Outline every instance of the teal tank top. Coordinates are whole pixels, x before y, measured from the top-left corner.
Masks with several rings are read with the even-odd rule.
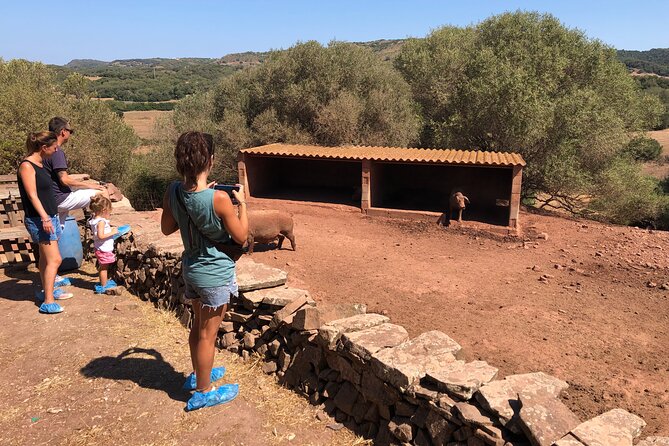
[[[185,280],[189,283],[198,287],[216,287],[228,285],[235,276],[235,262],[227,255],[216,248],[211,241],[224,242],[229,241],[231,237],[226,231],[220,219],[215,213],[213,201],[215,189],[207,189],[196,192],[189,192],[184,190],[181,182],[175,182],[170,185],[169,202],[174,218],[178,224],[184,247],[182,258],[182,267]],[[189,219],[183,204],[197,229],[193,227],[189,238]],[[182,202],[178,199],[176,194],[180,195]],[[201,232],[210,239],[202,237]]]

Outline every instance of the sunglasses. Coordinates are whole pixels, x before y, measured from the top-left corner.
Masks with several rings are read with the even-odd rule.
[[[62,129],[68,131],[71,135],[75,133],[73,129],[67,128]]]

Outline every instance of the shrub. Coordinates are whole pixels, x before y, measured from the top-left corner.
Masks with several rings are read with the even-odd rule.
[[[653,161],[658,160],[662,151],[662,145],[655,139],[642,136],[632,139],[625,147],[624,151],[637,161]]]

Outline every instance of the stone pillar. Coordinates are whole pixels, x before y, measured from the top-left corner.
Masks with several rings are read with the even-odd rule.
[[[512,186],[510,202],[510,206],[509,227],[514,228],[518,228],[518,222],[521,196],[522,174],[522,166],[518,165],[513,167],[512,182]]]
[[[245,193],[245,199],[250,198],[251,194],[249,187],[249,183],[247,175],[246,165],[246,161],[244,153],[240,152],[238,154],[238,172],[239,184],[243,185]]]
[[[371,160],[362,160],[362,167],[361,200],[361,208],[363,212],[366,212],[369,208],[371,204],[371,189],[370,185],[371,175]]]

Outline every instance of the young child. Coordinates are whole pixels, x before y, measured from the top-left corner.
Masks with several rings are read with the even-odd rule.
[[[118,286],[112,279],[108,279],[108,267],[116,262],[116,258],[113,251],[114,247],[114,236],[120,233],[118,229],[110,226],[110,218],[112,207],[111,201],[102,195],[97,195],[91,198],[90,208],[93,215],[89,222],[94,239],[95,255],[98,261],[99,277],[100,283],[95,285],[95,294],[102,294],[107,290]]]

